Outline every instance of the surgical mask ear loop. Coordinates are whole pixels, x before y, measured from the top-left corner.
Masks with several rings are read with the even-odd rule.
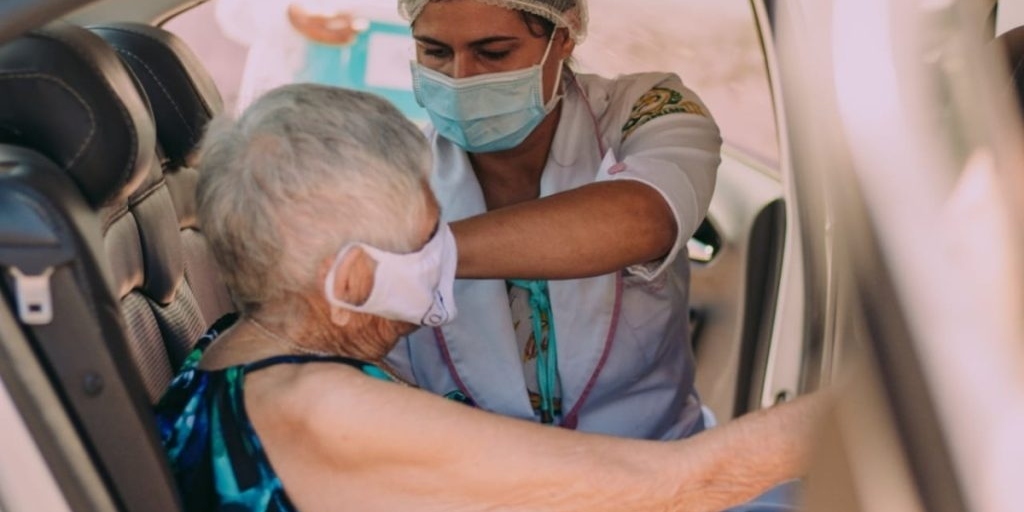
[[[562,72],[562,64],[560,60],[553,89],[551,100],[546,103],[544,107],[546,113],[551,113],[550,112],[561,98],[562,95],[559,94],[559,89]],[[543,76],[544,66],[551,50],[555,36],[557,33],[557,29],[553,30],[540,64],[539,65],[541,69],[541,84],[543,87]]]

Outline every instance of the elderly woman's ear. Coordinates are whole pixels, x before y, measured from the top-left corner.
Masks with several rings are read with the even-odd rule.
[[[337,265],[333,281],[327,284],[333,287],[334,294],[337,298],[354,305],[362,305],[369,297],[374,285],[374,276],[377,264],[365,251],[358,247],[354,247],[345,254]],[[332,307],[331,312],[331,318],[334,323],[342,326],[348,323],[353,312],[344,308]],[[328,267],[334,260],[330,259],[324,267]]]

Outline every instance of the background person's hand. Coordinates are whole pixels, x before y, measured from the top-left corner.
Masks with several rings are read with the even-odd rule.
[[[367,21],[354,17],[351,13],[343,12],[338,12],[328,15],[312,13],[295,4],[289,4],[287,11],[288,19],[293,27],[306,38],[322,44],[337,45],[344,45],[352,43],[361,31],[366,29]]]

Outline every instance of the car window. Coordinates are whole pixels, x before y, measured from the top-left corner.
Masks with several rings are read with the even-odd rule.
[[[164,28],[176,34],[197,52],[219,87],[229,110],[240,111],[261,94],[274,87],[294,82],[323,83],[372,92],[389,100],[414,121],[426,122],[425,112],[417,105],[411,90],[410,58],[413,54],[413,44],[408,24],[400,18],[392,2],[288,0],[214,0],[182,14],[164,24]]]
[[[580,67],[606,76],[643,71],[671,71],[677,73],[686,85],[700,95],[719,124],[727,143],[777,168],[778,150],[771,95],[764,56],[752,8],[748,0],[633,0],[590,0],[590,19],[588,39],[574,51]]]
[[[318,44],[300,36],[289,21],[288,0],[211,0],[172,19],[163,26],[183,38],[196,52],[213,75],[229,109],[240,110],[257,94],[274,86],[299,80],[326,82],[385,95],[414,121],[425,122],[427,118],[412,96],[408,63],[413,47],[406,23],[397,16],[392,0],[382,0],[375,9],[367,9],[368,2],[351,0],[295,1],[324,26],[350,26],[358,35],[347,45]],[[746,0],[632,0],[590,0],[589,37],[574,51],[578,69],[607,76],[644,71],[672,71],[680,75],[685,83],[701,96],[721,127],[726,143],[775,167],[778,159],[777,139],[764,57],[750,3]],[[323,10],[328,3],[333,11]]]
[[[999,0],[995,9],[995,35],[1000,35],[1014,28],[1024,25],[1024,1],[1020,0]]]
[[[215,8],[218,0],[214,0],[199,5],[182,13],[166,22],[162,27],[178,36],[189,45],[213,78],[221,94],[226,109],[233,110],[237,102],[237,97],[248,52],[247,46],[226,36],[215,18]]]

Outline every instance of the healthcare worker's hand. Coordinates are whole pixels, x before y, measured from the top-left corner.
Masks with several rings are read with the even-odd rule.
[[[328,15],[309,12],[297,4],[289,4],[287,11],[288,19],[293,27],[300,33],[307,38],[318,43],[332,45],[344,45],[352,43],[361,31],[366,29],[367,21],[355,18],[351,13],[343,12],[338,12]]]

